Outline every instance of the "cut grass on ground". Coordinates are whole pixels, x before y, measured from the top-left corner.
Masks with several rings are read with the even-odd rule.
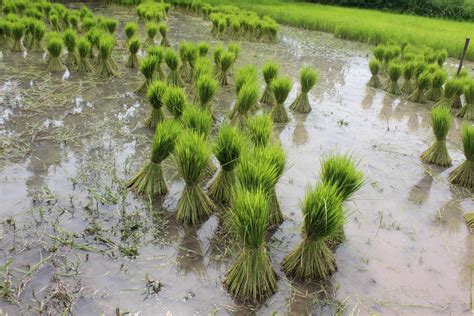
[[[279,0],[241,0],[237,1],[227,0],[203,0],[214,5],[234,5],[245,9],[252,10],[262,15],[269,15],[282,24],[333,33],[340,38],[364,42],[372,44],[385,43],[401,44],[403,42],[407,42],[416,46],[426,46],[436,49],[446,49],[451,57],[459,58],[462,53],[466,37],[472,37],[474,33],[474,23],[453,21],[392,13],[370,10],[339,7],[308,3]],[[472,42],[466,56],[468,60],[474,61],[474,45]]]

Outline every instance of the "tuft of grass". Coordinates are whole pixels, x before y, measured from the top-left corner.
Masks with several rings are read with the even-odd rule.
[[[290,105],[290,109],[293,111],[306,114],[312,111],[312,109],[308,99],[308,95],[309,91],[313,88],[319,79],[319,73],[315,70],[309,67],[305,67],[300,70],[299,75],[301,90],[294,102]]]
[[[388,80],[386,88],[385,87],[386,92],[395,95],[401,95],[401,92],[398,83],[398,81],[402,73],[402,68],[400,64],[395,62],[391,62],[388,68],[388,72],[389,80]]]
[[[206,57],[208,54],[210,47],[209,43],[205,42],[199,42],[197,45],[198,50],[199,54],[199,57]]]
[[[269,195],[277,181],[278,173],[275,166],[268,160],[257,158],[253,150],[246,149],[241,152],[241,158],[235,170],[238,186],[247,190],[254,191],[260,190]]]
[[[411,102],[419,103],[423,104],[427,102],[427,100],[425,94],[431,83],[431,77],[429,73],[425,71],[425,72],[421,73],[417,80],[417,86],[413,93],[409,96],[408,100],[413,101]]]
[[[367,85],[374,88],[378,88],[382,87],[382,84],[378,75],[380,71],[382,66],[381,62],[378,59],[374,58],[370,60],[369,64],[369,68],[372,75]]]
[[[77,34],[74,30],[70,29],[67,29],[67,30],[63,32],[63,41],[66,48],[67,52],[66,58],[64,63],[68,68],[72,68],[77,66],[79,62],[79,57],[76,50],[77,46]]]
[[[115,38],[112,35],[104,34],[100,36],[99,43],[99,63],[98,70],[99,74],[105,77],[114,76],[118,76],[117,67],[115,62],[112,57],[112,53],[115,42]]]
[[[46,27],[44,23],[38,21],[35,25],[33,33],[33,41],[31,45],[31,50],[34,52],[44,52],[44,48],[42,44],[42,41],[46,33]]]
[[[141,73],[144,77],[145,79],[136,91],[136,93],[141,94],[145,94],[148,89],[149,86],[154,79],[155,72],[157,64],[157,58],[153,56],[146,56],[146,57],[142,59],[139,65],[139,69]]]
[[[290,78],[285,76],[286,77],[281,77],[277,78],[272,81],[272,90],[274,94],[276,100],[276,104],[273,108],[271,112],[272,119],[274,123],[288,123],[289,119],[288,115],[284,106],[284,102],[285,102],[292,88],[292,84]]]
[[[474,189],[474,126],[469,124],[465,123],[462,129],[462,137],[463,149],[466,160],[462,164],[457,167],[449,174],[448,179],[452,184],[456,184],[464,187],[471,190]]]
[[[83,37],[78,39],[77,44],[78,56],[79,54],[78,72],[83,73],[89,73],[94,72],[94,68],[91,63],[88,57],[89,57],[91,48],[89,41],[85,38],[84,39]]]
[[[217,78],[218,82],[223,86],[225,86],[229,84],[228,78],[228,74],[234,62],[236,57],[234,53],[229,51],[225,51],[220,55],[219,60],[219,64]]]
[[[48,71],[53,72],[59,72],[64,71],[65,67],[60,58],[63,48],[63,43],[62,39],[56,36],[53,36],[48,39],[47,46],[47,48],[49,56],[49,60]]]
[[[249,82],[244,85],[240,90],[238,94],[237,99],[235,106],[235,110],[233,109],[230,114],[230,118],[233,125],[243,129],[245,128],[247,119],[249,114],[250,110],[255,107],[258,100],[259,94],[259,90],[256,82]]]
[[[163,97],[163,103],[168,110],[173,116],[175,119],[179,119],[181,116],[185,107],[188,103],[187,97],[185,92],[182,88],[178,87],[170,86],[167,90]]]
[[[11,33],[14,40],[14,42],[11,48],[12,53],[13,52],[20,52],[24,51],[24,47],[22,43],[22,40],[25,34],[26,27],[23,21],[16,21],[12,23],[11,28]]]
[[[146,97],[151,106],[151,109],[145,120],[145,126],[149,128],[155,129],[158,124],[164,120],[164,114],[162,109],[163,105],[163,99],[169,86],[163,81],[156,80],[151,83],[148,87],[147,93]]]
[[[156,67],[155,72],[157,79],[164,80],[165,76],[161,66],[163,62],[164,58],[164,48],[160,46],[151,46],[146,49],[147,55],[155,57],[157,59],[157,63]]]
[[[169,42],[167,34],[168,34],[168,29],[166,25],[167,24],[161,23],[157,26],[159,27],[159,32],[162,38],[160,45],[164,47],[170,47],[170,42]]]
[[[208,75],[201,75],[196,82],[196,94],[199,101],[199,105],[202,109],[206,109],[210,113],[212,114],[212,107],[211,103],[218,89],[218,84],[215,79]]]
[[[460,93],[462,93],[463,86],[461,81],[459,79],[455,78],[451,78],[447,80],[444,86],[444,94],[440,101],[436,103],[436,106],[442,106],[450,108],[452,107],[455,100],[459,94]]]
[[[273,93],[271,84],[274,79],[277,78],[279,73],[280,67],[277,63],[271,61],[266,63],[265,63],[262,68],[263,77],[265,82],[266,86],[261,99],[260,101],[265,104],[272,106],[276,106],[276,101]]]
[[[147,35],[147,38],[144,43],[144,47],[153,46],[155,43],[155,38],[158,33],[159,29],[159,27],[157,23],[153,22],[149,22],[147,23],[146,23],[145,27]]]
[[[204,109],[199,109],[201,108],[191,105],[186,105],[180,117],[180,121],[184,127],[192,131],[206,139],[209,135],[212,128],[213,121],[211,116],[209,112]]]
[[[253,65],[248,64],[242,67],[238,69],[238,70],[235,77],[235,82],[234,82],[236,94],[237,96],[239,93],[241,88],[247,83],[253,82],[257,82],[258,81],[257,68]]]
[[[464,84],[463,92],[465,99],[465,104],[462,108],[458,114],[458,116],[463,118],[467,120],[474,120],[474,80],[472,79],[468,81],[467,81],[465,85]]]
[[[443,86],[448,78],[448,74],[442,69],[438,69],[432,74],[431,81],[431,87],[426,94],[427,101],[428,100],[437,102],[438,101],[442,98],[443,94]]]
[[[129,68],[133,69],[138,67],[139,66],[139,62],[138,57],[137,55],[140,48],[140,41],[137,37],[133,37],[129,39],[128,40],[128,49],[130,54],[127,61],[126,66],[128,68]]]
[[[404,83],[401,89],[401,92],[409,95],[412,94],[415,89],[412,79],[414,75],[415,71],[415,63],[413,62],[407,62],[409,63],[405,63],[402,67],[402,72],[404,80]]]
[[[170,71],[168,75],[167,80],[170,85],[180,87],[184,86],[184,83],[179,73],[179,70],[181,65],[181,61],[179,56],[173,49],[169,48],[165,50],[164,55],[164,60]]]
[[[434,107],[431,111],[431,120],[433,132],[435,136],[435,141],[426,151],[422,153],[421,160],[425,163],[432,164],[443,167],[447,167],[451,166],[451,159],[448,152],[446,145],[446,138],[450,128],[452,122],[452,118],[450,109],[443,106],[439,107]]]
[[[273,122],[271,116],[268,114],[258,114],[252,117],[247,120],[247,129],[249,138],[252,143],[255,147],[264,147],[270,144],[272,136],[273,130]]]

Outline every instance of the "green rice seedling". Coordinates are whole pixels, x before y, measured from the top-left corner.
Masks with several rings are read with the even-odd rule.
[[[235,54],[232,52],[223,52],[220,57],[219,62],[219,71],[217,77],[217,79],[220,84],[220,85],[225,86],[229,84],[228,77],[228,73],[230,70],[234,62],[235,58]]]
[[[0,41],[0,47],[2,47],[6,49],[10,49],[13,44],[12,39],[12,33],[13,23],[5,19],[1,19],[0,22],[0,36],[1,34]]]
[[[162,65],[164,58],[164,48],[160,46],[151,46],[146,49],[148,56],[153,56],[157,59],[157,63],[155,71],[157,78],[161,80],[165,80],[165,76],[161,65]]]
[[[206,140],[200,135],[190,131],[185,131],[179,138],[175,150],[175,157],[179,173],[185,182],[185,186],[177,205],[177,212],[176,216],[178,221],[187,224],[195,225],[200,223],[211,214],[214,205],[199,185],[205,168],[210,158],[210,147]]]
[[[454,79],[456,83],[456,88],[453,96],[451,102],[451,107],[454,108],[460,109],[462,106],[462,102],[461,97],[463,93],[463,88],[467,75],[459,76],[455,78]]]
[[[443,106],[446,107],[451,108],[452,106],[453,101],[458,91],[462,89],[462,86],[459,81],[454,78],[453,78],[446,80],[444,87],[444,94],[442,98],[434,105],[439,107]]]
[[[443,67],[444,64],[448,56],[448,54],[446,50],[440,50],[442,51],[438,52],[436,59],[436,61],[439,67]]]
[[[414,75],[415,69],[415,63],[411,62],[408,62],[402,66],[402,71],[404,80],[404,84],[402,85],[401,92],[409,95],[412,94],[415,89],[414,85],[413,84],[412,79]]]
[[[474,126],[472,125],[465,124],[462,129],[462,140],[464,153],[466,160],[462,164],[457,167],[449,174],[448,179],[452,184],[456,184],[472,190],[474,187]]]
[[[126,45],[129,46],[129,43],[132,38],[134,38],[138,31],[138,25],[134,22],[127,22],[126,25],[125,23],[124,32],[126,36]]]
[[[97,28],[93,28],[85,34],[87,39],[90,43],[91,44],[90,55],[89,57],[91,60],[95,58],[94,48],[95,50],[95,48],[99,49],[100,38],[103,33],[103,31],[102,31]]]
[[[63,39],[67,52],[66,58],[64,63],[68,68],[72,68],[77,66],[79,61],[79,57],[77,51],[76,52],[77,40],[77,34],[74,30],[70,29],[68,29],[63,32]]]
[[[241,49],[239,44],[235,43],[230,43],[228,46],[228,51],[233,53],[234,55],[234,57],[230,71],[230,73],[233,73],[233,69],[236,61],[237,60],[240,53],[240,49]]]
[[[239,160],[242,149],[244,145],[244,139],[241,133],[234,127],[225,123],[225,124],[221,126],[217,135],[213,149],[214,154],[222,167],[219,173],[211,182],[209,186],[209,196],[214,200],[224,205],[228,205],[230,202],[234,185],[236,181],[234,170]]]
[[[230,224],[232,231],[236,236],[241,247],[238,256],[226,273],[224,280],[224,286],[231,295],[240,301],[251,303],[258,303],[268,298],[276,292],[277,288],[277,276],[271,264],[269,256],[266,248],[265,238],[268,221],[268,206],[263,192],[258,191],[252,192],[240,189],[235,191],[230,212]]]
[[[398,83],[398,79],[399,79],[402,73],[402,70],[401,65],[395,62],[391,62],[388,68],[388,72],[389,80],[388,80],[386,88],[385,87],[386,92],[395,95],[400,95],[401,93]]]
[[[146,57],[142,59],[139,65],[139,69],[142,74],[145,78],[145,81],[143,81],[136,91],[136,93],[141,94],[145,94],[148,89],[149,86],[154,79],[155,69],[156,69],[157,61],[156,57],[152,56],[146,56]]]
[[[215,79],[208,75],[202,75],[197,79],[196,84],[196,94],[199,101],[199,105],[202,109],[206,109],[212,115],[213,111],[212,108],[212,101],[216,93],[218,88],[218,84]]]
[[[25,33],[25,24],[21,21],[17,21],[13,23],[12,24],[12,28],[11,28],[13,39],[14,41],[12,46],[11,49],[13,52],[20,52],[24,51],[24,47],[22,43],[22,39]]]
[[[255,192],[261,190],[267,196],[269,196],[277,182],[277,178],[278,172],[274,164],[268,159],[259,159],[255,153],[255,151],[244,147],[241,152],[241,157],[235,171],[237,179],[237,186],[244,189]]]
[[[380,64],[382,64],[384,60],[385,53],[386,47],[384,46],[376,46],[372,51],[374,56],[376,60],[378,60]]]
[[[34,40],[34,30],[36,25],[39,21],[35,19],[30,17],[27,17],[20,20],[24,23],[25,27],[25,32],[23,38],[23,46],[29,50],[30,50]]]
[[[77,49],[79,57],[78,66],[78,72],[83,73],[89,73],[94,72],[94,69],[88,58],[89,56],[91,47],[89,41],[85,38],[79,38],[77,42]]]
[[[272,119],[274,123],[285,123],[289,121],[288,115],[284,106],[284,102],[285,102],[291,90],[292,86],[291,80],[287,77],[281,77],[273,80],[272,83],[272,90],[275,96],[277,103],[273,108],[271,112]]]
[[[446,138],[450,128],[452,120],[450,109],[446,107],[434,107],[431,111],[431,120],[433,132],[435,136],[435,141],[427,150],[422,153],[421,158],[422,162],[439,166],[443,167],[447,167],[451,166],[451,159],[448,152],[446,145]]]
[[[62,51],[63,47],[63,43],[62,39],[56,36],[52,36],[48,39],[47,46],[47,47],[49,58],[48,72],[60,72],[65,70],[65,67],[60,58]]]
[[[168,75],[167,80],[170,85],[180,87],[184,86],[184,83],[179,73],[179,69],[181,64],[181,61],[178,54],[175,51],[171,49],[166,49],[164,53],[164,58],[165,62],[170,70],[170,71]]]
[[[263,65],[262,70],[263,76],[266,86],[261,99],[260,101],[265,104],[272,106],[276,106],[276,100],[272,90],[272,85],[271,85],[273,80],[278,77],[278,75],[280,67],[277,63],[273,62],[268,62]]]
[[[126,67],[133,69],[138,67],[139,66],[139,62],[138,57],[137,55],[140,48],[140,40],[136,37],[134,37],[128,40],[128,49],[130,54],[127,60]]]
[[[163,105],[163,99],[168,87],[166,83],[162,81],[156,80],[149,84],[147,92],[147,99],[151,106],[151,109],[145,120],[145,126],[150,128],[155,129],[158,124],[164,120],[164,114],[162,109]]]
[[[177,121],[181,117],[182,113],[188,102],[185,91],[179,87],[170,86],[167,90],[163,97],[163,103],[168,110],[173,116]]]
[[[289,277],[305,281],[320,280],[326,279],[334,273],[336,269],[336,261],[333,254],[327,245],[327,241],[340,231],[343,225],[344,219],[344,213],[342,207],[342,200],[337,187],[328,183],[322,183],[315,188],[307,192],[301,206],[304,217],[304,221],[302,229],[303,241],[283,259],[281,266],[285,274]]]
[[[247,120],[247,128],[248,132],[247,134],[253,146],[257,148],[265,147],[271,143],[273,128],[273,122],[271,116],[268,114],[258,114],[252,117]]]
[[[290,109],[293,111],[306,114],[312,111],[311,106],[309,102],[308,95],[309,92],[314,86],[319,79],[319,73],[313,69],[309,67],[305,67],[300,70],[299,78],[301,86],[301,90],[294,102],[290,105]]]
[[[163,174],[161,164],[174,150],[177,138],[181,131],[180,124],[173,120],[166,120],[157,126],[153,139],[151,151],[150,159],[131,180],[130,179],[126,187],[133,189],[150,197],[157,196],[163,196],[168,193],[168,189]]]
[[[467,81],[465,85],[464,84],[463,92],[465,99],[465,103],[464,105],[458,114],[458,116],[463,118],[467,120],[474,120],[474,80],[470,79],[472,80]]]
[[[417,83],[417,87],[413,93],[409,96],[408,100],[412,101],[413,102],[425,104],[427,101],[425,94],[426,90],[428,89],[431,83],[431,77],[429,73],[425,72],[418,77]]]
[[[61,30],[61,28],[59,22],[59,18],[57,14],[51,14],[49,17],[50,25],[51,23],[51,28],[52,30],[60,32]]]
[[[188,61],[188,56],[187,52],[191,49],[192,44],[188,42],[181,42],[179,45],[179,53],[181,61],[181,65],[179,70],[181,74],[182,79],[186,81],[190,79],[191,73],[190,65]]]
[[[414,75],[415,83],[417,83],[418,79],[425,71],[427,67],[427,64],[423,61],[425,60],[419,60],[415,62],[415,70]]]
[[[246,65],[238,69],[235,78],[235,80],[234,84],[236,93],[237,96],[239,94],[240,90],[246,83],[253,82],[258,82],[257,68],[253,65]]]
[[[438,101],[442,98],[443,94],[443,86],[448,78],[448,74],[443,70],[442,69],[438,69],[438,70],[434,72],[431,76],[432,76],[431,81],[431,87],[426,94],[426,97],[428,100],[437,102]]]
[[[191,43],[186,51],[186,59],[189,65],[190,69],[190,71],[187,78],[187,81],[191,83],[192,82],[195,65],[197,60],[199,56],[198,46],[192,43]]]
[[[99,74],[105,77],[118,76],[118,73],[115,67],[115,63],[112,57],[112,52],[114,45],[115,41],[112,36],[107,34],[103,34],[100,38],[99,43],[99,63],[98,70]]]
[[[382,84],[378,75],[381,69],[382,65],[378,59],[374,58],[370,60],[369,64],[369,68],[372,75],[367,85],[374,88],[378,88],[382,87]]]
[[[238,94],[237,99],[235,106],[235,110],[231,111],[230,118],[233,125],[241,129],[245,128],[248,116],[251,109],[254,108],[258,100],[259,94],[258,87],[255,82],[249,82],[244,85],[240,90]]]
[[[225,51],[224,47],[221,45],[219,45],[215,47],[213,54],[213,58],[216,68],[217,73],[219,73],[220,69],[221,57],[222,55]]]
[[[144,43],[144,47],[153,46],[155,43],[155,38],[159,30],[159,25],[153,22],[148,22],[146,25],[146,29],[147,37],[146,41]]]
[[[31,50],[34,52],[44,52],[44,48],[42,42],[44,37],[46,33],[46,27],[44,23],[42,22],[37,22],[35,25],[33,36],[33,42],[32,40]]]
[[[71,28],[77,32],[79,31],[79,16],[76,14],[72,14],[68,16],[68,22],[71,27]]]
[[[106,19],[105,21],[105,25],[108,32],[112,35],[114,35],[118,25],[118,21],[114,19]]]
[[[82,27],[81,27],[83,32],[87,32],[93,28],[96,24],[95,20],[91,17],[87,17],[82,20]]]
[[[207,56],[208,53],[210,48],[209,44],[205,42],[199,42],[197,46],[199,54],[199,57],[203,57]]]
[[[161,23],[159,25],[159,32],[162,38],[160,45],[164,47],[170,47],[170,45],[167,34],[168,34],[168,29],[166,25],[167,24]]]

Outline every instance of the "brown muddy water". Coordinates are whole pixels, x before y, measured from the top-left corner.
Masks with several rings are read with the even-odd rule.
[[[174,222],[175,205],[183,186],[169,160],[166,172],[171,193],[162,201],[147,201],[126,190],[125,182],[147,159],[152,133],[142,126],[149,105],[133,92],[142,78],[136,72],[125,69],[126,50],[114,52],[121,69],[121,78],[104,80],[77,74],[51,75],[46,72],[46,56],[3,52],[0,56],[0,195],[0,266],[0,314],[57,314],[61,311],[82,315],[129,313],[137,315],[225,315],[229,314],[354,315],[469,315],[473,281],[474,243],[462,219],[463,214],[474,210],[473,194],[448,185],[447,178],[450,169],[433,168],[420,162],[419,155],[433,141],[428,106],[414,104],[367,87],[370,46],[336,39],[327,34],[283,27],[280,44],[244,43],[238,65],[250,63],[260,66],[270,58],[282,64],[282,72],[296,81],[289,102],[296,96],[298,70],[303,64],[319,68],[321,80],[310,96],[313,110],[308,116],[291,115],[291,122],[274,130],[288,153],[288,167],[277,188],[278,197],[287,219],[268,241],[272,262],[280,277],[276,294],[260,306],[243,306],[235,303],[222,287],[222,279],[233,253],[214,235],[218,223],[214,216],[199,227],[184,227]],[[289,282],[279,268],[282,258],[299,242],[302,217],[298,204],[307,187],[317,183],[320,158],[334,150],[353,152],[360,160],[368,183],[346,207],[349,216],[345,228],[347,239],[336,251],[338,270],[326,284],[298,284]],[[210,25],[198,18],[172,13],[169,22],[172,44],[182,40],[206,40],[216,43],[209,35]],[[448,148],[456,166],[464,159],[460,147],[460,121],[456,120],[449,134]],[[233,104],[234,94],[231,86],[220,90],[215,105],[220,122]],[[112,6],[106,12],[121,20],[120,35],[125,21],[136,20],[133,9]]]

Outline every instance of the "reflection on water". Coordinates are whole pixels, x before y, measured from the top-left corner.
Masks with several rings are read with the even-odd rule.
[[[425,174],[422,179],[419,180],[412,188],[409,192],[409,196],[408,199],[413,203],[419,205],[425,203],[429,196],[429,193],[433,182],[433,178],[429,173],[425,173]]]

